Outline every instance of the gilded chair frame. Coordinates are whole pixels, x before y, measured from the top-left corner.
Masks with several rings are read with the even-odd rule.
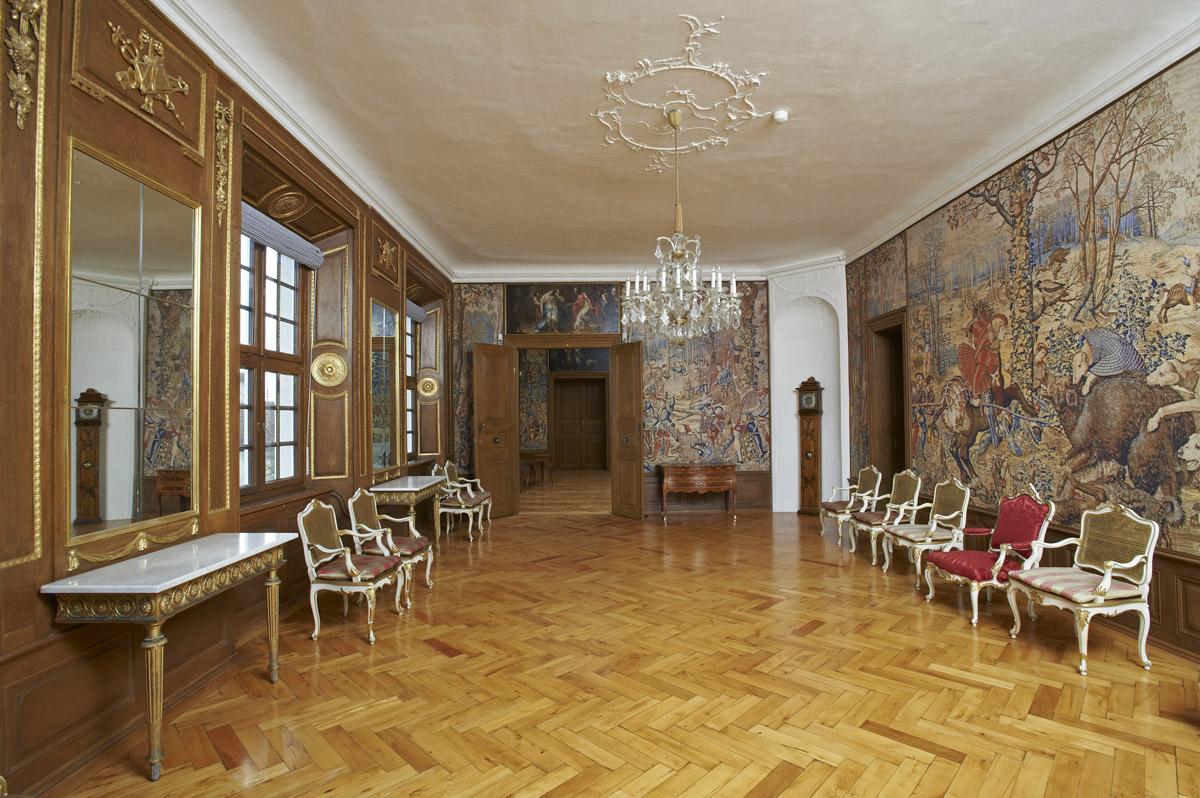
[[[297,516],[297,520],[303,554],[310,582],[310,605],[314,620],[314,629],[310,638],[318,640],[321,625],[318,604],[318,594],[323,591],[336,592],[342,596],[344,616],[348,614],[348,596],[355,593],[365,598],[368,612],[368,642],[373,645],[375,641],[374,622],[377,589],[395,583],[395,607],[397,614],[401,614],[401,597],[403,590],[404,573],[399,563],[372,578],[363,577],[352,560],[350,547],[343,545],[338,548],[313,542],[308,527],[310,518],[316,520],[318,513],[332,518],[332,531],[340,545],[342,535],[357,539],[376,541],[381,547],[385,545],[378,533],[365,534],[338,528],[333,506],[314,498]],[[319,566],[335,561],[342,557],[349,580],[326,579],[318,575]]]
[[[1027,492],[1003,497],[1000,502],[1001,508],[1005,501],[1014,500],[1022,496],[1027,496],[1048,509],[1031,545],[1032,549],[1028,557],[1022,557],[1008,542],[997,547],[989,546],[987,551],[998,555],[991,569],[991,577],[985,580],[977,581],[961,575],[950,573],[930,563],[926,562],[924,575],[928,590],[924,600],[931,602],[935,593],[933,578],[937,577],[944,581],[968,586],[972,610],[971,625],[978,626],[978,604],[980,591],[985,588],[995,588],[1007,592],[1009,580],[1000,581],[999,576],[1005,561],[1010,557],[1018,560],[1028,568],[1036,567],[1040,558],[1040,548],[1043,543],[1047,529],[1056,511],[1056,504],[1051,500],[1043,499],[1034,486],[1029,484]],[[990,591],[988,597],[990,602]]]
[[[831,517],[835,520],[839,546],[841,545],[842,531],[843,524],[849,521],[854,512],[874,510],[883,474],[873,465],[869,464],[859,470],[855,483],[844,486],[833,486],[830,496],[821,506],[819,512],[819,532],[823,537],[825,533],[824,522],[827,517]],[[832,512],[825,507],[825,503],[841,501],[838,494],[846,496],[847,505],[842,511]]]
[[[856,518],[858,513],[852,514],[849,525],[849,551],[856,552],[857,547],[857,537],[860,532],[868,532],[870,536],[871,552],[871,565],[877,565],[878,540],[887,526],[914,520],[920,493],[921,477],[910,468],[893,475],[892,489],[890,493],[876,497],[876,502],[886,500],[884,518],[878,522],[866,522]],[[897,480],[911,480],[911,497],[898,491]],[[839,545],[841,545],[841,533],[839,528]]]
[[[1016,595],[1023,594],[1033,610],[1032,605],[1056,607],[1073,613],[1080,661],[1077,672],[1087,676],[1087,646],[1090,621],[1095,616],[1113,616],[1126,612],[1135,612],[1139,615],[1138,654],[1143,668],[1149,670],[1151,666],[1146,647],[1151,621],[1149,603],[1150,585],[1153,575],[1153,558],[1160,532],[1159,524],[1120,504],[1110,503],[1083,512],[1080,521],[1080,534],[1054,543],[1035,544],[1031,557],[1039,560],[1043,550],[1075,546],[1072,569],[1101,575],[1101,581],[1095,589],[1096,598],[1086,603],[1077,602],[1054,593],[1037,588],[1010,577],[1007,595],[1014,622],[1009,636],[1015,639],[1020,632],[1021,624]],[[1095,518],[1119,513],[1117,521],[1142,530],[1145,545],[1136,547],[1141,550],[1125,561],[1092,558],[1096,554],[1112,556],[1103,547],[1107,540],[1096,546],[1089,536],[1089,528]],[[1138,589],[1139,595],[1111,600],[1107,599],[1114,575]],[[1134,535],[1122,535],[1124,546],[1128,546]],[[1100,552],[1091,551],[1094,547],[1101,548]]]
[[[477,519],[481,534],[485,529],[485,512],[488,529],[491,525],[491,514],[492,500],[490,496],[475,505],[463,499],[464,492],[468,499],[473,498],[477,490],[483,492],[480,480],[464,478],[459,474],[456,464],[448,459],[443,465],[434,464],[432,471],[433,476],[444,476],[445,480],[440,486],[442,493],[442,500],[440,504],[440,513],[448,516],[447,531],[452,528],[457,516],[466,516],[468,521],[468,535],[470,541],[474,541],[473,530]],[[448,504],[447,499],[457,503],[457,507],[453,502]]]
[[[933,549],[953,550],[963,548],[963,534],[971,492],[970,488],[956,478],[950,478],[935,485],[931,501],[913,507],[912,515],[914,519],[918,511],[928,508],[929,516],[925,523],[892,524],[885,528],[883,542],[884,558],[883,571],[887,572],[890,568],[895,546],[899,546],[908,550],[908,555],[915,568],[915,588],[920,591],[921,585],[922,567],[921,560],[925,551]],[[922,537],[915,539],[901,535],[901,531],[921,531],[925,532]],[[948,490],[959,493],[959,501],[951,505],[952,497],[948,500],[942,498]]]
[[[423,561],[425,565],[425,583],[428,589],[433,587],[431,572],[434,556],[433,547],[426,538],[416,530],[412,516],[401,518],[379,513],[376,498],[372,492],[360,487],[348,502],[352,528],[363,536],[354,538],[356,553],[363,553],[362,547],[367,535],[373,535],[385,545],[379,552],[385,556],[395,556],[401,559],[404,572],[404,602],[407,609],[412,607],[413,566]],[[382,522],[389,522],[406,526],[409,538],[425,542],[425,548],[415,553],[406,553],[395,543],[392,530]]]

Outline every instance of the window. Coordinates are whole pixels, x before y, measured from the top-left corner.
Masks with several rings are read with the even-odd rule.
[[[418,416],[416,406],[417,354],[420,341],[421,324],[406,315],[405,322],[404,363],[406,452],[409,459],[415,458],[417,451]]]
[[[239,484],[244,492],[279,486],[298,481],[303,472],[302,451],[301,399],[303,366],[299,310],[302,306],[300,270],[294,260],[243,235],[241,239],[239,333],[241,364],[239,386]]]

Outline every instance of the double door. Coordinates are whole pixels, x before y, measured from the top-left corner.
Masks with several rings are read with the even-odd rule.
[[[607,457],[607,401],[606,380],[602,378],[554,378],[553,385],[554,468],[562,470],[606,470],[608,466]]]

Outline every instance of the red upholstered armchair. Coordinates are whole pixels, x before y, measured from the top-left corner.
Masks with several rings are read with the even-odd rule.
[[[972,610],[971,625],[978,625],[978,594],[982,588],[1007,589],[1009,573],[1016,570],[1035,568],[1040,557],[1040,545],[1044,540],[1047,527],[1055,512],[1053,501],[1043,500],[1031,485],[1028,492],[1004,498],[1000,504],[988,551],[946,550],[931,551],[925,557],[925,580],[928,586],[926,601],[932,600],[934,593],[934,577],[969,586]],[[963,530],[965,534],[986,533],[986,529]]]

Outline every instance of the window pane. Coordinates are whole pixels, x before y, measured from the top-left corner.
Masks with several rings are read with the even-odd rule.
[[[277,428],[278,414],[277,410],[272,409],[265,412],[264,417],[264,440],[266,445],[270,446],[278,442],[278,430]]]
[[[277,464],[276,459],[278,450],[274,447],[269,447],[264,451],[265,467],[265,481],[269,482],[277,479]]]
[[[292,258],[285,256],[280,256],[280,274],[281,282],[294,286],[296,282],[295,262]]]
[[[242,235],[240,241],[240,247],[241,253],[240,262],[242,266],[250,266],[252,262],[251,260],[252,250],[252,241],[248,236]]]
[[[280,321],[279,326],[279,346],[278,351],[288,354],[295,354],[296,349],[295,344],[296,335],[295,332],[295,325],[289,322]]]
[[[266,372],[264,380],[264,406],[268,408],[273,408],[278,404],[277,399],[277,382],[279,375],[274,372]]]
[[[251,484],[250,473],[250,465],[249,450],[244,449],[239,451],[239,486],[244,487]]]
[[[251,446],[250,412],[247,408],[240,411],[240,429],[239,446]]]
[[[279,294],[279,310],[278,314],[281,318],[294,321],[296,319],[295,302],[295,291],[285,286],[280,289]]]
[[[268,278],[278,279],[278,264],[279,256],[277,251],[269,247],[265,247],[265,273]]]
[[[250,406],[250,370],[243,368],[239,370],[239,405],[246,406]]]
[[[296,407],[295,391],[297,379],[295,375],[283,374],[279,374],[279,405],[292,408]]]
[[[253,307],[252,296],[252,271],[245,269],[240,269],[240,305],[247,307]]]
[[[278,447],[278,478],[283,479],[292,478],[295,474],[295,447],[290,445]]]
[[[279,415],[278,433],[280,442],[295,442],[295,411],[289,410],[280,410]]]
[[[269,316],[264,319],[265,325],[265,335],[264,344],[267,349],[278,351],[278,346],[277,331],[276,327],[277,323],[275,319]]]
[[[251,312],[243,309],[239,315],[239,340],[241,344],[249,345],[253,343],[252,330]]]
[[[278,295],[277,284],[269,280],[265,282],[264,305],[264,312],[270,315],[278,315]]]

